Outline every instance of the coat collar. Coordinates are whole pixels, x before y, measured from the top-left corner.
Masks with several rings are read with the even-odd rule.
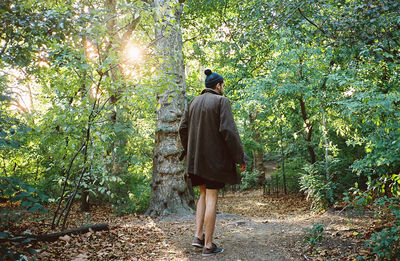
[[[222,95],[215,90],[210,88],[206,88],[200,93],[202,94],[206,93],[210,93],[218,95]]]

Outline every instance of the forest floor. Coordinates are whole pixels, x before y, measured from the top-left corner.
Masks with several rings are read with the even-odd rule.
[[[228,194],[219,198],[217,218],[214,243],[224,248],[224,252],[210,258],[202,258],[201,250],[191,246],[194,230],[194,215],[184,216],[171,216],[164,218],[153,218],[133,214],[116,217],[109,206],[93,206],[91,212],[83,213],[78,211],[78,206],[74,206],[69,219],[69,228],[98,223],[109,223],[109,231],[90,231],[84,234],[65,236],[54,242],[37,242],[27,245],[40,252],[35,256],[42,260],[203,260],[354,260],[358,256],[370,256],[369,250],[364,247],[364,242],[377,227],[382,226],[382,221],[375,219],[370,211],[359,212],[347,209],[341,212],[332,210],[317,214],[311,213],[309,202],[299,195],[262,196],[262,191],[253,191]],[[51,212],[46,216],[34,214],[24,218],[24,222],[16,224],[9,224],[8,230],[16,234],[21,234],[28,229],[33,234],[50,233]],[[315,223],[323,224],[324,230],[322,241],[313,247],[302,240]]]

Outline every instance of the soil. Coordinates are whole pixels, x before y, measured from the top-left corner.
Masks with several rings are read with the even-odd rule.
[[[37,242],[24,246],[40,251],[36,256],[41,260],[202,260],[346,260],[353,260],[358,256],[369,256],[369,250],[364,247],[365,238],[370,236],[371,226],[379,225],[379,220],[375,220],[371,212],[365,211],[361,213],[347,208],[339,211],[332,209],[323,213],[313,214],[310,210],[310,204],[300,195],[284,195],[263,197],[261,190],[252,192],[229,194],[219,198],[217,220],[214,241],[218,246],[224,248],[224,252],[207,258],[201,256],[201,250],[190,245],[194,234],[194,215],[182,216],[171,216],[155,218],[132,214],[119,217],[113,215],[110,207],[106,206],[93,207],[90,213],[79,212],[79,206],[73,206],[68,228],[77,227],[82,225],[108,222],[110,231],[90,232],[79,235],[62,236],[57,242]],[[33,234],[50,233],[51,211],[48,216],[32,215],[24,218],[24,222],[9,225],[8,230],[17,235],[28,230]],[[317,242],[313,247],[308,243],[303,241],[305,234],[309,232],[315,222],[323,225],[324,230],[321,242]],[[21,246],[11,246],[16,250],[21,251]]]
[[[224,198],[219,198],[219,209],[227,210],[233,213],[219,212],[217,218],[214,242],[220,247],[224,247],[224,252],[211,258],[205,258],[201,256],[201,249],[194,248],[189,244],[193,240],[194,226],[194,216],[178,217],[171,217],[155,220],[159,227],[165,231],[169,238],[173,239],[175,248],[179,257],[183,260],[271,260],[275,261],[282,260],[352,260],[356,257],[368,252],[368,250],[363,249],[363,242],[353,236],[358,234],[373,221],[372,213],[352,211],[339,211],[331,210],[321,214],[310,214],[309,203],[295,195],[265,198],[258,191],[245,195],[229,195]],[[303,241],[304,236],[316,223],[322,224],[325,230],[322,242],[317,244],[312,248]],[[242,199],[232,206],[238,198]],[[236,212],[242,215],[232,214]]]

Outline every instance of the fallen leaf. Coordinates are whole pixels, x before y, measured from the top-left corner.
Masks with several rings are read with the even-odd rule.
[[[71,237],[67,235],[63,236],[60,236],[59,239],[64,241],[69,242],[71,239]]]

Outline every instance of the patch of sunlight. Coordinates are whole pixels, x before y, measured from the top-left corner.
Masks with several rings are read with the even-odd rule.
[[[93,62],[97,60],[99,57],[98,49],[97,48],[94,43],[90,40],[86,40],[84,43],[84,48],[86,56],[89,60]]]
[[[143,51],[141,47],[139,45],[132,42],[128,42],[124,48],[122,53],[122,57],[123,61],[121,62],[120,67],[125,77],[126,77],[130,78],[134,80],[138,78],[137,71],[137,67],[139,63],[143,61],[144,57]]]
[[[142,50],[135,44],[131,42],[126,45],[124,53],[125,53],[127,58],[129,61],[130,62],[137,62],[141,60],[142,60]]]

